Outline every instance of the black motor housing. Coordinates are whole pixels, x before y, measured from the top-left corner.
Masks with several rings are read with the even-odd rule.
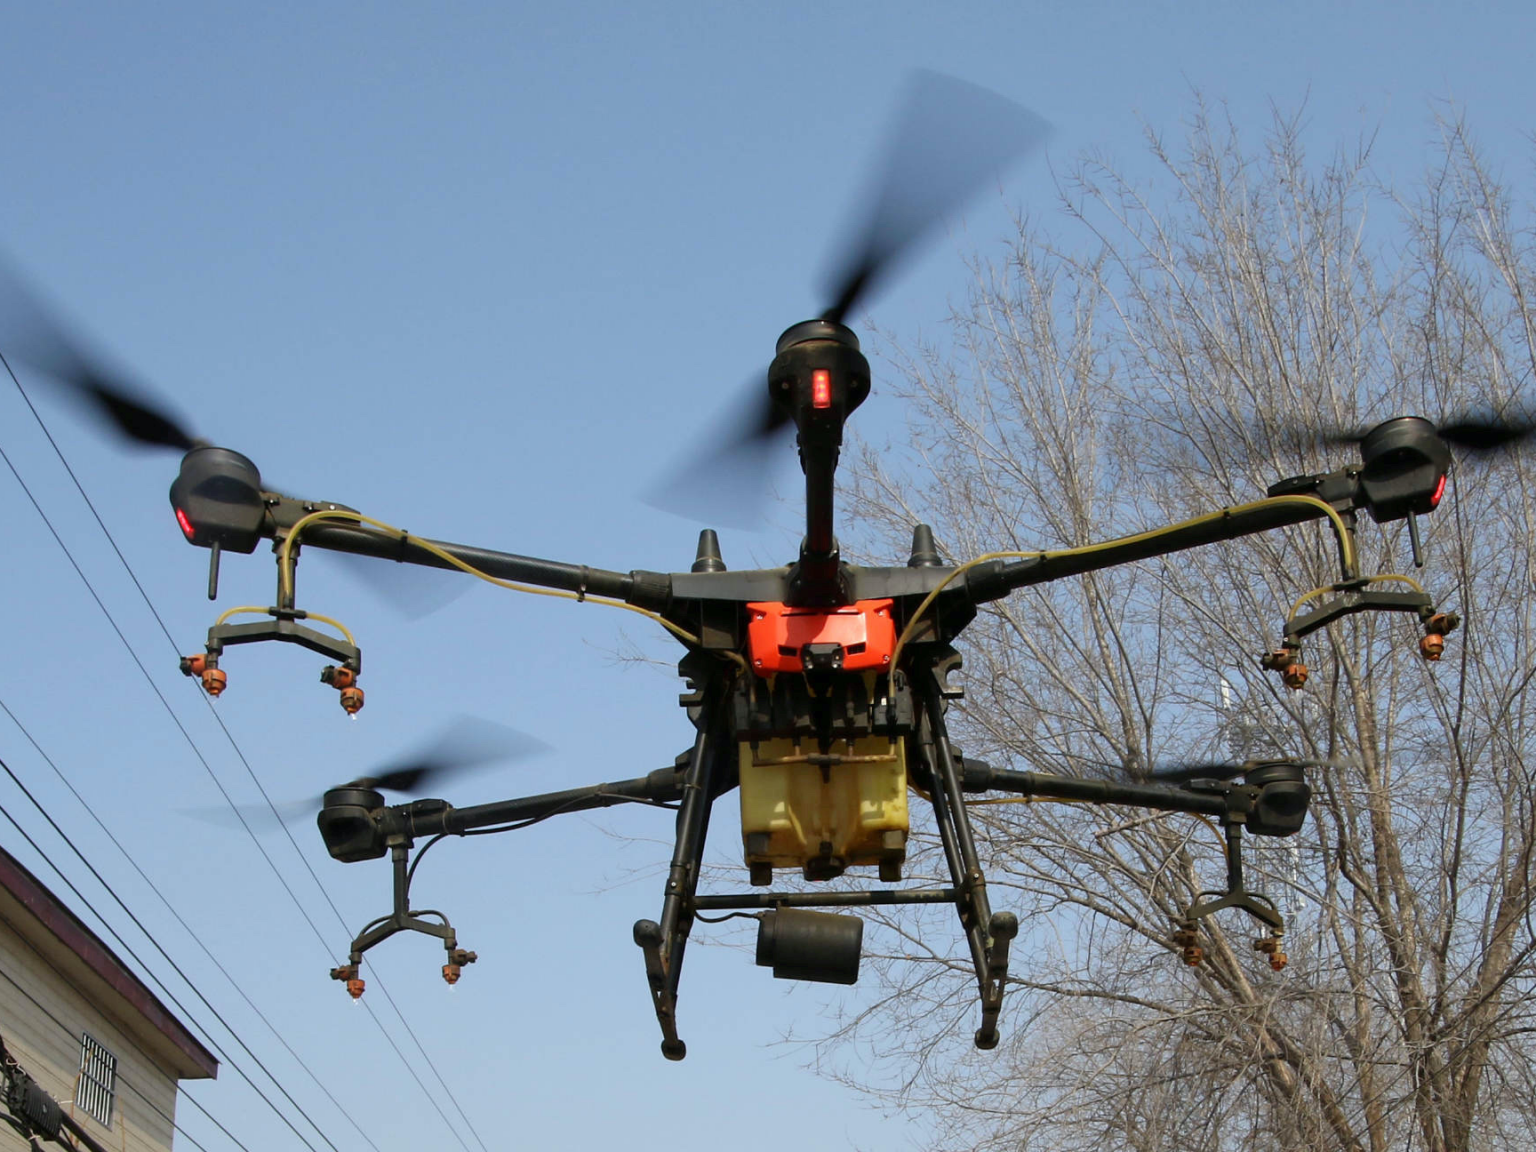
[[[251,460],[239,453],[219,447],[193,448],[184,456],[179,474],[170,489],[170,499],[183,532],[192,544],[202,547],[218,546],[224,550],[247,554],[253,553],[259,541],[265,507],[259,471]]]
[[[1304,769],[1297,764],[1273,763],[1257,767],[1246,774],[1246,783],[1261,789],[1259,798],[1246,820],[1251,833],[1268,836],[1290,836],[1300,831],[1304,824],[1310,800],[1311,790],[1305,779]]]
[[[341,862],[355,862],[383,857],[387,851],[382,832],[371,814],[385,806],[384,796],[376,790],[351,786],[333,789],[325,793],[316,822],[329,853]]]

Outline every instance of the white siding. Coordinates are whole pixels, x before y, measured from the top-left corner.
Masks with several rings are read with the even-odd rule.
[[[0,919],[0,1033],[14,1059],[103,1146],[122,1152],[167,1152],[172,1146],[173,1131],[169,1118],[174,1116],[177,1088],[176,1079],[147,1058],[116,1023],[91,1006],[6,922]],[[110,1131],[81,1110],[66,1107],[72,1099],[79,1065],[81,1032],[88,1032],[118,1058],[116,1096]],[[0,1124],[0,1152],[25,1152],[26,1144],[10,1127]]]

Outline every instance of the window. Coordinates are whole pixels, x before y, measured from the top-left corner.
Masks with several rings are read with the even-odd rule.
[[[75,1104],[106,1127],[110,1127],[115,1096],[116,1057],[88,1034],[83,1033],[81,1039],[81,1062]]]

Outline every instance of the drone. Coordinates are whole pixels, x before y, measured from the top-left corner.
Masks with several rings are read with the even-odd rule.
[[[225,612],[181,669],[216,696],[228,686],[222,663],[230,647],[269,640],[296,644],[332,660],[321,676],[352,715],[363,707],[361,650],[341,625],[297,606],[296,571],[300,546],[474,574],[504,585],[628,608],[662,625],[686,650],[678,666],[692,745],[671,764],[641,776],[460,808],[439,797],[389,801],[385,792],[415,792],[449,766],[429,762],[356,779],[325,792],[315,822],[330,856],[347,864],[389,857],[393,876],[392,910],[364,927],[331,975],[360,998],[363,954],[403,930],[440,938],[450,985],[476,960],[442,912],[412,909],[409,889],[420,855],[442,838],[505,832],[570,813],[634,803],[673,811],[676,831],[658,916],[633,925],[666,1059],[686,1057],[676,1011],[685,952],[695,923],[716,912],[757,918],[756,962],[780,978],[842,984],[857,982],[864,922],[848,908],[923,904],[952,906],[969,950],[980,1010],[974,1045],[995,1048],[1018,917],[992,905],[967,802],[982,793],[1196,814],[1219,823],[1226,847],[1226,885],[1184,910],[1168,939],[1190,965],[1203,962],[1198,925],[1217,911],[1240,909],[1268,931],[1254,946],[1282,969],[1284,921],[1272,901],[1244,886],[1242,836],[1292,837],[1305,825],[1315,761],[1285,758],[1184,766],[1132,782],[1003,769],[961,753],[945,718],[961,695],[959,637],[983,606],[1035,585],[1250,535],[1325,520],[1336,537],[1340,579],[1303,597],[1261,663],[1293,690],[1305,685],[1302,640],[1335,620],[1368,610],[1412,614],[1422,627],[1421,656],[1437,661],[1457,623],[1411,578],[1362,574],[1354,545],[1361,511],[1379,524],[1407,520],[1416,565],[1423,565],[1417,520],[1441,503],[1454,449],[1488,452],[1529,436],[1531,422],[1501,417],[1399,418],[1335,437],[1358,443],[1359,460],[1330,472],[1283,478],[1258,499],[1151,531],[1080,547],[944,561],[930,526],[915,524],[906,562],[879,568],[845,561],[835,531],[835,476],[847,420],[871,393],[871,368],[846,318],[902,256],[992,174],[1039,146],[1047,129],[1039,118],[994,94],[945,76],[918,75],[867,222],[832,282],[825,310],[782,331],[766,374],[753,384],[740,427],[709,444],[678,487],[701,486],[733,461],[754,461],[793,429],[805,486],[805,532],[796,557],[780,568],[728,570],[714,529],[703,529],[687,571],[612,570],[431,539],[403,532],[341,503],[296,498],[268,489],[250,457],[194,438],[128,383],[98,368],[19,286],[0,294],[0,321],[12,309],[15,358],[27,359],[104,413],[131,440],[184,453],[169,498],[185,540],[210,552],[209,599],[216,597],[220,560],[270,541],[279,558],[275,605]],[[737,792],[745,892],[700,892],[706,836],[718,800]],[[915,796],[930,807],[949,881],[940,887],[903,887]],[[879,886],[828,888],[826,881],[872,871]],[[778,874],[798,872],[805,886],[776,888]]]

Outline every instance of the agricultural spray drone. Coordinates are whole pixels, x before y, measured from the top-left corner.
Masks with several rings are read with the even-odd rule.
[[[568,813],[634,802],[675,810],[676,835],[658,917],[633,926],[668,1059],[686,1055],[676,1022],[678,986],[690,930],[711,912],[758,917],[757,962],[782,977],[852,984],[858,977],[863,921],[840,910],[867,905],[942,904],[955,908],[971,954],[981,1007],[976,1046],[994,1047],[1017,917],[992,908],[967,811],[967,796],[992,793],[1200,814],[1219,823],[1227,846],[1226,886],[1187,909],[1168,940],[1198,964],[1197,924],[1221,909],[1241,909],[1269,933],[1255,945],[1282,968],[1282,919],[1272,903],[1244,886],[1241,834],[1284,837],[1300,831],[1309,805],[1308,761],[1281,758],[1234,765],[1196,765],[1136,783],[1007,770],[962,755],[945,723],[961,658],[953,644],[981,607],[1027,586],[1322,519],[1337,537],[1339,581],[1310,595],[1263,661],[1295,689],[1306,680],[1301,640],[1325,624],[1361,610],[1412,613],[1423,626],[1422,655],[1436,660],[1457,617],[1439,611],[1418,586],[1388,588],[1358,570],[1353,539],[1361,510],[1380,523],[1406,519],[1418,555],[1417,520],[1441,501],[1453,446],[1478,451],[1528,435],[1529,425],[1506,420],[1393,418],[1359,437],[1360,462],[1274,484],[1264,498],[1134,536],[1052,552],[990,555],[957,566],[942,561],[928,526],[915,525],[906,563],[885,568],[843,560],[834,529],[834,479],[846,421],[870,393],[870,367],[845,319],[895,261],[991,173],[1039,144],[1045,128],[1035,117],[986,91],[928,75],[915,84],[882,184],[820,315],[786,329],[740,429],[711,444],[673,479],[674,494],[709,485],[793,429],[805,480],[805,538],[784,568],[728,571],[713,530],[703,530],[688,571],[611,570],[426,539],[399,531],[339,504],[270,492],[247,456],[196,440],[127,384],[100,371],[18,287],[9,293],[16,347],[3,350],[31,361],[104,410],[130,439],[185,453],[170,497],[186,540],[211,551],[209,593],[215,595],[220,558],[272,541],[280,562],[276,603],[241,623],[226,612],[183,668],[216,696],[227,684],[222,662],[231,646],[270,640],[299,644],[331,660],[323,677],[350,713],[363,707],[361,654],[351,638],[298,607],[295,574],[299,546],[474,573],[500,582],[629,607],[666,628],[686,650],[679,666],[693,745],[669,766],[629,779],[462,808],[432,797],[389,803],[385,791],[418,792],[452,764],[419,762],[326,791],[316,823],[331,855],[344,863],[390,857],[395,885],[392,910],[363,929],[334,975],[359,997],[362,954],[402,930],[441,938],[450,983],[474,960],[441,913],[413,910],[408,895],[416,858],[439,837],[506,831]],[[716,800],[738,792],[747,892],[699,892],[705,837]],[[931,807],[949,876],[947,887],[902,887],[913,794]],[[827,890],[820,882],[872,869],[879,887]],[[779,891],[775,874],[797,871],[808,886]]]

